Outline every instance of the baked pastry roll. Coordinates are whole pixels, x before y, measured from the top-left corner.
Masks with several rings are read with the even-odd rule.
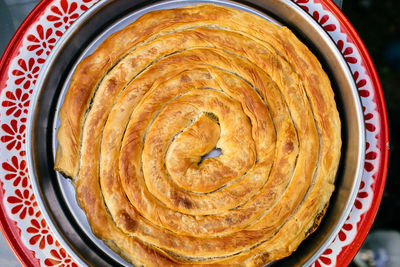
[[[330,82],[314,55],[285,27],[279,27],[253,14],[212,4],[201,4],[182,8],[149,12],[122,30],[111,35],[89,56],[80,62],[75,71],[59,115],[60,121],[55,169],[74,180],[78,202],[86,214],[94,234],[133,264],[151,266],[200,265],[233,265],[258,266],[290,255],[318,225],[325,211],[334,188],[334,179],[339,163],[341,143],[339,118]],[[216,147],[222,153],[212,158],[203,157]]]

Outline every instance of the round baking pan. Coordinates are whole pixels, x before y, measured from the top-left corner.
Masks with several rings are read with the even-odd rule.
[[[57,144],[56,133],[59,125],[58,112],[73,72],[77,64],[94,50],[106,37],[128,25],[142,15],[154,10],[180,7],[203,2],[218,4],[254,13],[277,24],[289,27],[310,49],[318,58],[330,78],[342,123],[342,155],[335,183],[336,188],[330,202],[329,208],[318,229],[302,243],[295,253],[284,259],[270,264],[284,264],[290,266],[303,265],[308,266],[313,263],[332,241],[341,228],[354,202],[361,179],[365,150],[364,124],[361,105],[355,82],[343,56],[329,36],[317,22],[303,10],[291,1],[261,0],[252,0],[240,3],[222,0],[212,1],[190,1],[186,0],[161,2],[120,0],[118,1],[101,1],[86,12],[72,25],[59,41],[50,54],[37,81],[36,88],[29,114],[27,137],[27,152],[29,172],[38,203],[50,227],[71,256],[82,265],[103,266],[123,266],[129,264],[93,235],[85,215],[76,202],[74,188],[70,180],[53,171],[54,157]]]

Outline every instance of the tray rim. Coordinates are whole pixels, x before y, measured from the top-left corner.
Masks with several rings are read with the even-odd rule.
[[[356,107],[355,111],[358,123],[363,125],[360,134],[357,161],[357,166],[349,197],[346,201],[346,205],[339,217],[337,223],[327,236],[322,244],[302,265],[306,266],[315,262],[331,243],[342,227],[354,203],[357,193],[356,191],[361,182],[362,176],[362,166],[364,162],[365,148],[364,122],[362,117],[361,102],[356,100],[358,97],[356,85],[351,82],[351,94],[355,96]],[[46,208],[48,205],[48,200],[41,197],[44,193],[37,177],[35,179],[35,150],[31,144],[35,138],[32,132],[29,130],[26,137],[27,141],[28,169],[35,194],[39,205],[50,229],[73,259],[82,264],[86,261],[77,254],[78,247],[68,245],[71,239],[67,239],[63,238],[63,233],[57,230],[61,228],[52,218],[54,214]],[[81,15],[69,29],[65,32],[48,57],[37,80],[36,88],[40,88],[45,82],[54,62],[74,35],[87,20],[96,15],[97,10],[98,12],[107,7],[109,0],[98,1],[94,9]],[[130,20],[131,14],[142,14],[154,10],[168,8],[176,5],[181,6],[192,5],[195,0],[162,0],[148,3],[144,2],[144,6],[125,15],[113,22],[104,30],[99,33],[83,50],[76,61],[78,62],[91,53],[93,46],[96,47],[101,39],[113,32],[115,27],[119,28],[120,24]],[[317,30],[320,38],[324,39],[328,46],[334,46],[333,56],[339,58],[339,63],[343,69],[347,80],[353,81],[352,74],[345,61],[341,56],[340,51],[336,49],[335,44],[327,32],[319,28],[320,25],[311,18],[300,8],[292,2],[287,1],[287,4],[283,4],[283,8],[296,9],[301,13],[305,21],[309,21]],[[279,25],[274,18],[267,14],[264,14],[256,9],[246,4],[229,0],[200,0],[199,3],[208,3],[232,6],[234,8],[250,10],[250,12],[255,12]],[[37,105],[31,105],[28,114],[28,129],[36,128],[33,120],[37,111]],[[76,222],[82,230],[86,232],[82,224],[87,224],[78,220],[73,207],[70,211]],[[38,89],[33,92],[32,99],[35,104],[42,93],[42,89]],[[61,193],[66,204],[71,203],[66,200],[64,189],[60,186]],[[71,74],[77,63],[76,62],[65,79],[71,79]],[[118,256],[112,256],[116,253],[111,253],[111,257],[116,261],[120,260]],[[58,104],[56,110],[57,111],[61,102],[63,97],[61,97],[57,100]],[[57,184],[65,183],[64,178],[58,178],[62,180]],[[62,92],[68,84],[68,82],[63,85]],[[91,241],[98,243],[97,238]],[[53,120],[57,121],[57,115]],[[54,142],[54,132],[53,134],[53,144]]]

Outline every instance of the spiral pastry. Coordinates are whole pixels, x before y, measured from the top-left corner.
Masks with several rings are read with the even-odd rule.
[[[255,15],[242,11],[209,4],[202,4],[183,8],[151,12],[106,39],[93,54],[81,61],[75,71],[59,115],[61,122],[59,130],[55,169],[72,178],[75,184],[78,203],[86,214],[94,234],[134,264],[150,266],[191,265],[258,266],[290,255],[298,246],[318,225],[328,205],[340,156],[340,122],[329,80],[315,57],[287,28],[277,26]],[[222,154],[213,158],[203,157],[216,147]]]

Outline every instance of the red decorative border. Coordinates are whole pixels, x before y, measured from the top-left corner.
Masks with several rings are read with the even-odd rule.
[[[21,264],[24,266],[39,266],[40,264],[39,260],[35,256],[35,252],[27,248],[22,241],[20,233],[21,231],[16,224],[8,215],[4,208],[4,191],[2,182],[1,181],[0,200],[1,201],[0,208],[0,228],[5,239]],[[5,87],[8,79],[8,71],[11,59],[18,56],[21,45],[26,32],[32,24],[38,20],[48,5],[52,4],[52,0],[42,0],[31,12],[25,19],[17,30],[7,46],[0,60],[0,94]]]
[[[41,15],[47,7],[49,5],[54,1],[52,0],[42,0],[31,12],[25,19],[21,24],[7,46],[0,60],[0,67],[1,65],[0,74],[1,79],[0,82],[0,93],[6,86],[6,82],[8,79],[7,73],[11,59],[15,57],[19,54],[19,49],[22,44],[23,38],[27,30],[33,23],[39,19]]]
[[[330,0],[322,0],[326,8],[338,19],[341,24],[341,26],[347,30],[347,34],[351,41],[357,48],[365,64],[364,66],[370,77],[375,91],[375,97],[374,101],[377,105],[378,112],[380,115],[381,136],[376,136],[381,154],[378,170],[378,175],[375,177],[374,192],[373,198],[370,209],[364,214],[360,222],[359,222],[357,235],[351,244],[343,248],[339,258],[337,258],[337,266],[348,266],[363,244],[374,221],[381,201],[384,190],[388,168],[389,152],[389,131],[388,120],[385,102],[381,85],[375,67],[367,50],[360,37],[350,22],[338,7]]]

